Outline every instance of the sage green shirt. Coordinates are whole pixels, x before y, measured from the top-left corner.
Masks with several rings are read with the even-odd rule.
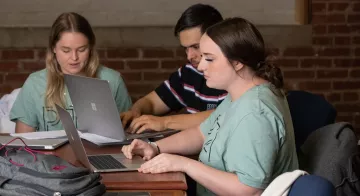
[[[206,138],[199,159],[203,163],[214,168],[231,173],[236,174],[240,182],[249,186],[261,189],[265,189],[270,183],[275,178],[282,173],[298,169],[298,162],[295,145],[293,126],[287,101],[285,96],[273,94],[276,91],[282,93],[269,84],[263,84],[252,88],[246,92],[239,98],[232,102],[229,94],[225,99],[209,117],[201,124],[200,128]],[[211,191],[198,184],[197,195],[214,195]]]
[[[45,94],[47,82],[47,70],[44,69],[33,73],[28,77],[18,95],[14,103],[10,113],[10,120],[15,122],[18,120],[36,129],[36,131],[41,131],[62,130],[63,128],[62,124],[56,113],[54,108],[49,108],[45,107]],[[132,105],[131,99],[123,80],[119,72],[100,65],[98,73],[98,78],[109,81],[110,88],[119,112],[127,111]],[[66,106],[65,108],[71,115],[77,128],[77,119],[69,96],[66,89],[64,94],[66,102]]]

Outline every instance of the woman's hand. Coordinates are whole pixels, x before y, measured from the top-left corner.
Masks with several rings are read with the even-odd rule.
[[[143,164],[141,166],[138,170],[139,172],[146,173],[156,173],[175,172],[186,172],[186,168],[191,160],[191,159],[182,156],[169,154],[165,153],[163,153],[159,155],[150,160]]]
[[[159,152],[158,152],[157,148],[148,143],[138,139],[134,139],[130,145],[126,145],[122,147],[122,151],[124,154],[128,159],[132,159],[133,155],[138,155],[142,157],[143,157],[144,160],[149,160],[156,156]]]

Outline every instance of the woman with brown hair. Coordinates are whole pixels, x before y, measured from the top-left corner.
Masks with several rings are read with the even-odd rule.
[[[265,50],[265,46],[262,36],[252,23],[242,18],[230,18],[208,28],[200,41],[200,48],[202,56],[198,69],[203,72],[208,87],[227,91],[228,95],[225,99],[207,119],[199,126],[184,131],[153,143],[146,143],[136,139],[129,146],[124,146],[122,150],[127,158],[131,158],[135,155],[141,155],[146,161],[138,171],[146,173],[159,173],[177,171],[184,172],[198,183],[197,195],[260,195],[273,179],[282,173],[298,169],[298,163],[295,146],[293,126],[289,109],[286,98],[282,90],[283,82],[281,71],[270,62]],[[178,155],[190,155],[200,153],[198,161]]]
[[[122,78],[118,72],[109,68],[100,65],[98,55],[95,48],[96,39],[92,29],[88,21],[82,16],[76,13],[63,13],[55,20],[50,31],[49,40],[46,57],[46,68],[31,74],[27,79],[20,92],[12,108],[10,115],[10,119],[16,123],[16,132],[50,131],[63,129],[54,106],[56,104],[60,105],[69,111],[76,125],[76,118],[64,81],[63,74],[69,74],[97,78],[109,81],[110,87],[120,113],[128,110],[132,104],[125,85]]]

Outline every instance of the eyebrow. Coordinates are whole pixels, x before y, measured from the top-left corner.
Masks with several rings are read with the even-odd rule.
[[[82,46],[81,46],[75,49],[77,49],[87,47],[88,47],[88,45],[84,45]],[[65,46],[61,46],[61,48],[66,49],[72,49],[69,47]]]
[[[199,46],[199,43],[195,43],[197,44],[193,44],[189,46],[182,46],[183,48],[187,48],[192,47]]]
[[[215,54],[207,53],[202,53],[205,55],[213,55]]]

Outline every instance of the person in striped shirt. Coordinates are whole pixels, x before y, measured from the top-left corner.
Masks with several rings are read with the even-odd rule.
[[[227,94],[225,90],[220,90],[207,87],[205,79],[202,72],[196,69],[201,59],[201,53],[199,49],[199,43],[201,37],[207,28],[223,20],[221,14],[213,6],[202,4],[196,4],[191,6],[183,12],[176,25],[174,31],[175,36],[179,39],[181,46],[185,49],[187,57],[188,63],[180,68],[175,72],[170,75],[169,79],[165,81],[153,91],[136,102],[128,112],[121,113],[121,119],[124,127],[129,126],[129,131],[133,133],[140,133],[149,129],[157,131],[161,131],[167,129],[183,130],[198,125],[207,118],[216,107],[223,101]],[[173,111],[179,111],[184,108],[188,114],[161,116]]]

